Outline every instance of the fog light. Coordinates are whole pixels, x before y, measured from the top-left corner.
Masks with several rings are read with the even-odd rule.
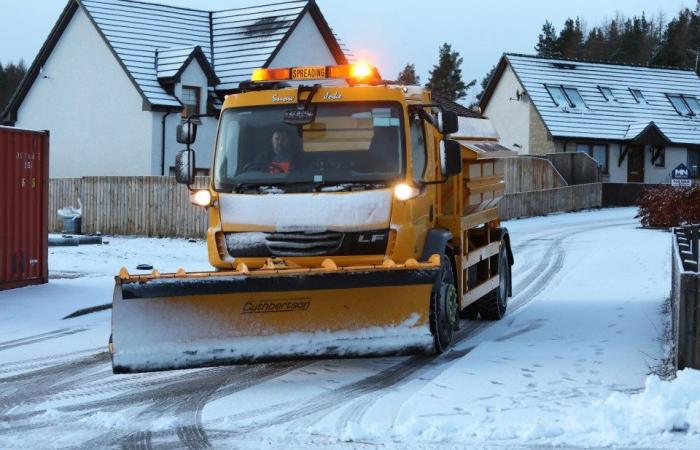
[[[195,205],[203,207],[207,207],[211,206],[212,202],[212,197],[211,193],[207,190],[199,190],[190,195],[190,201]]]
[[[395,187],[394,193],[396,198],[401,201],[405,201],[416,197],[420,194],[420,190],[416,187],[405,184],[400,184]]]

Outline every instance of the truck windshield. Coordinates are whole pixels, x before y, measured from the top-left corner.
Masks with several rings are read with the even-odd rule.
[[[355,103],[318,104],[315,122],[301,126],[284,124],[283,114],[297,105],[269,106],[231,109],[223,112],[216,149],[214,172],[214,185],[217,190],[228,191],[267,186],[276,187],[295,186],[303,190],[305,185],[318,186],[349,184],[381,184],[400,178],[403,167],[403,132],[400,107],[397,103],[379,102],[359,102]]]

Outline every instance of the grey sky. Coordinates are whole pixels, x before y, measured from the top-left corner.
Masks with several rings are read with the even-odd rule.
[[[385,78],[393,80],[406,62],[415,63],[423,82],[427,81],[429,71],[437,58],[438,48],[444,41],[449,43],[464,56],[463,72],[465,80],[480,79],[497,61],[504,51],[531,53],[545,18],[552,21],[558,30],[566,17],[581,16],[591,27],[619,12],[629,16],[645,11],[648,16],[655,16],[662,12],[667,20],[684,7],[694,7],[696,0],[534,0],[527,1],[509,0],[351,0],[317,0],[330,25],[347,44],[356,56],[377,65]],[[7,3],[0,18],[0,62],[23,60],[30,64],[66,3],[66,0],[3,0]],[[250,2],[238,0],[149,0],[159,3],[213,10],[232,8]],[[433,11],[426,10],[427,5],[434,5],[441,9]]]

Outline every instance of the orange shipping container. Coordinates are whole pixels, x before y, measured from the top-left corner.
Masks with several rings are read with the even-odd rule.
[[[0,290],[48,282],[48,193],[49,161],[49,132],[40,132],[4,127],[0,127]]]

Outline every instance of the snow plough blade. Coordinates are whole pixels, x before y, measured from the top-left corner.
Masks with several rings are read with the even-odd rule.
[[[266,268],[251,271],[241,266],[234,272],[187,273],[181,270],[174,274],[161,275],[157,271],[147,276],[132,276],[123,268],[116,280],[113,302],[111,353],[114,373],[126,373],[190,368],[295,358],[365,356],[408,353],[433,350],[433,341],[429,321],[431,291],[439,273],[439,257],[435,256],[427,264],[410,260],[401,266],[388,262],[381,266],[336,267],[334,261],[326,260],[321,268]]]

